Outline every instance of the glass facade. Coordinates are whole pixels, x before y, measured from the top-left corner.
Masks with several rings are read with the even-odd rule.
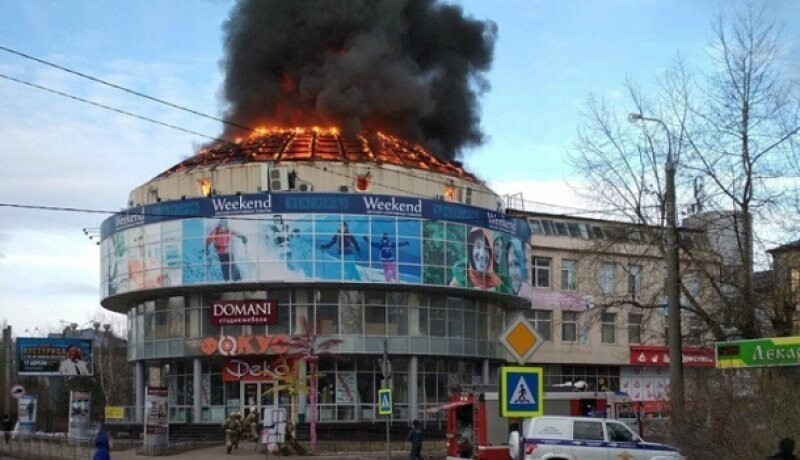
[[[320,336],[336,336],[343,340],[338,350],[348,353],[380,353],[383,337],[388,337],[390,352],[397,354],[468,356],[492,358],[502,358],[502,351],[496,339],[502,331],[508,306],[500,299],[478,299],[463,296],[391,290],[350,290],[297,288],[293,289],[277,288],[263,291],[197,292],[182,296],[174,296],[134,303],[128,313],[129,342],[128,355],[129,360],[177,357],[204,356],[198,349],[199,342],[203,337],[254,335],[291,335],[300,332],[299,319],[305,316]],[[242,300],[274,298],[278,301],[278,324],[218,326],[211,323],[210,303],[219,300]]]

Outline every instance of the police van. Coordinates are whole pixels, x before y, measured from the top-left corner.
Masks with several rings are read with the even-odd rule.
[[[607,460],[611,459],[632,460],[686,460],[677,448],[662,444],[645,442],[624,423],[611,419],[583,417],[543,416],[524,420],[521,434],[524,440],[524,460]]]

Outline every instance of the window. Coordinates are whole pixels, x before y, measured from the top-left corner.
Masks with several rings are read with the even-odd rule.
[[[697,314],[693,314],[689,316],[688,337],[688,342],[696,345],[701,344],[703,340],[703,336],[705,332],[705,324],[703,320]]]
[[[616,313],[602,313],[601,318],[601,325],[602,343],[615,343],[615,331]]]
[[[694,301],[700,302],[701,289],[700,288],[700,280],[698,272],[692,272],[687,274],[684,284],[689,295]],[[681,303],[683,305],[691,305],[691,301],[687,298],[682,298]],[[680,296],[684,297],[683,292]]]
[[[555,222],[555,226],[558,236],[569,236],[568,230],[565,222]]]
[[[544,230],[543,230],[541,222],[537,219],[530,219],[529,222],[531,229],[532,234],[536,235],[540,235],[544,234]]]
[[[533,259],[533,282],[535,287],[550,287],[550,268],[551,258],[535,257]]]
[[[643,315],[634,313],[628,313],[628,343],[642,343],[641,338]]]
[[[791,291],[796,293],[796,292],[800,291],[800,268],[793,268],[789,270],[789,282]]]
[[[571,237],[578,238],[585,238],[584,233],[585,235],[585,229],[583,233],[580,228],[584,226],[574,223],[567,223],[567,226]]]
[[[615,277],[615,264],[612,262],[602,262],[600,269],[600,285],[602,294],[606,295],[610,295],[614,293]]]
[[[568,290],[572,291],[576,290],[576,267],[577,261],[573,260],[563,259],[561,266],[561,290]]]
[[[641,291],[642,285],[642,265],[629,265],[628,276],[628,293],[634,296],[638,295]]]
[[[577,320],[578,316],[577,312],[562,312],[562,342],[575,342],[577,339]]]
[[[633,442],[635,439],[634,435],[626,426],[621,423],[615,422],[606,422],[606,426],[608,434],[608,440],[614,442]]]
[[[555,229],[554,231],[553,221],[549,220],[543,220],[541,221],[544,231],[545,235],[555,235]]]
[[[602,423],[601,421],[574,421],[573,432],[573,436],[575,440],[581,440],[604,441],[604,437]]]
[[[598,239],[603,239],[605,236],[602,228],[597,226],[592,226],[591,229],[591,233],[593,238]]]
[[[531,323],[539,334],[544,340],[551,341],[551,324],[552,312],[544,310],[531,310],[526,315]]]

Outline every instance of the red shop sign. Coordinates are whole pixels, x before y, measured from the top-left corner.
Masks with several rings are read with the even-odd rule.
[[[641,366],[647,366],[668,367],[670,362],[669,357],[669,350],[667,346],[662,346],[632,345],[630,348],[630,364]],[[715,359],[714,350],[697,348],[684,347],[682,350],[682,361],[685,366],[690,367],[715,367]]]
[[[254,300],[223,300],[212,302],[211,307],[211,322],[215,325],[248,325],[277,324],[278,320],[277,309],[277,301],[269,299],[259,300]]]
[[[281,358],[265,359],[242,359],[231,358],[225,359],[222,373],[223,381],[229,382],[238,381],[256,381],[273,380],[284,377],[291,372],[291,368],[287,361]]]

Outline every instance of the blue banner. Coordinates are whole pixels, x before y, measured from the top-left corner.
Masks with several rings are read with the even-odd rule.
[[[79,338],[16,338],[16,344],[18,371],[18,375],[38,375],[91,376],[93,372],[92,360],[93,356],[92,340]]]
[[[296,193],[271,193],[217,196],[198,198],[152,204],[130,208],[107,219],[101,224],[101,239],[105,239],[121,230],[138,227],[147,224],[181,219],[244,216],[259,214],[326,213],[355,214],[403,217],[454,222],[506,232],[526,241],[530,239],[530,228],[525,220],[482,208],[437,200],[384,195],[348,194]]]

